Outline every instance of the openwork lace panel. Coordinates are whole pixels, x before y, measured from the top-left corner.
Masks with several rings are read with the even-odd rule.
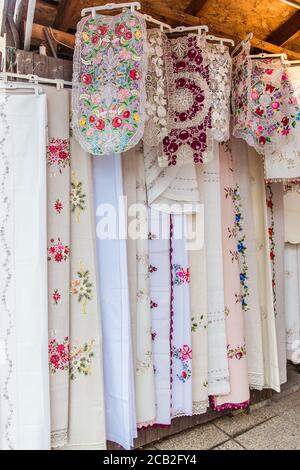
[[[246,125],[247,117],[248,100],[249,100],[251,80],[251,59],[247,58],[250,52],[250,45],[247,45],[238,55],[233,58],[232,69],[232,82],[231,86],[232,90],[231,99],[231,103],[233,118],[233,134],[237,137],[243,138]]]
[[[167,73],[170,86],[169,95],[168,134],[163,140],[162,150],[159,159],[159,165],[163,167],[177,164],[182,165],[189,162],[200,163],[207,161],[211,158],[212,141],[210,96],[209,83],[209,69],[207,60],[204,50],[205,42],[200,40],[196,34],[170,40],[171,52],[171,60],[167,60]]]
[[[150,146],[154,146],[160,143],[167,134],[167,114],[168,92],[168,86],[166,74],[166,60],[170,60],[170,48],[168,40],[164,33],[157,29],[152,29],[148,31],[148,45],[149,49],[148,62],[148,69],[146,77],[146,92],[147,96],[146,111],[146,119],[143,139],[146,144]]]
[[[145,21],[139,13],[126,11],[113,17],[100,15],[84,17],[78,24],[74,56],[72,105],[73,113],[73,127],[75,136],[85,150],[96,155],[100,155],[123,152],[136,145],[142,137],[144,129],[146,95],[145,82],[147,63],[147,42]]]
[[[214,139],[219,142],[227,141],[230,135],[229,131],[230,117],[230,101],[231,83],[232,61],[230,56],[228,47],[216,44],[209,44],[207,47],[208,58],[209,62],[210,84],[212,112],[212,130]]]

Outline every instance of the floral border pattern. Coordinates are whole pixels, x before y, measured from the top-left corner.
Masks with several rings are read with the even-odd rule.
[[[267,184],[266,187],[267,197],[266,202],[270,217],[270,222],[268,228],[268,234],[270,245],[270,256],[272,275],[272,289],[273,293],[274,313],[275,317],[277,315],[276,302],[277,302],[276,289],[276,280],[275,257],[275,240],[274,235],[275,231],[274,208],[273,197],[274,195],[271,184]]]

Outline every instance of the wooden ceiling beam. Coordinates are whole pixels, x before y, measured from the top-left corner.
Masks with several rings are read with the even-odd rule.
[[[62,31],[52,28],[50,28],[50,35],[60,43],[61,43],[72,49],[74,49],[75,43],[75,35]],[[34,39],[40,41],[45,41],[46,39],[44,34],[44,30],[45,26],[35,23],[33,24],[32,33],[32,39]]]
[[[76,14],[79,7],[81,10],[81,5],[77,5],[79,4],[78,0],[61,0],[58,7],[56,17],[54,23],[54,27],[63,31],[67,31],[69,27],[73,26],[72,25],[72,20]]]
[[[192,15],[197,16],[201,13],[201,11],[205,6],[208,2],[208,0],[192,0],[188,6],[185,10],[185,12]]]
[[[299,31],[300,25],[300,10],[299,10],[291,16],[289,19],[267,37],[266,40],[267,41],[277,45],[283,44],[290,39],[293,35]]]
[[[295,41],[299,38],[300,38],[300,28],[296,33],[289,37],[286,41],[281,44],[282,47],[286,47],[290,45],[291,43]]]

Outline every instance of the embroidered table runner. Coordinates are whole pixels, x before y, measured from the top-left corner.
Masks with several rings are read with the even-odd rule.
[[[285,242],[296,244],[300,243],[300,183],[291,183],[284,185],[284,211],[285,233]]]
[[[285,313],[287,359],[299,364],[300,326],[300,250],[300,246],[287,243],[285,245]]]

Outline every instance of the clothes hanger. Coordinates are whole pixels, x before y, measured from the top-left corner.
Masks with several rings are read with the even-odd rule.
[[[39,95],[43,94],[43,88],[35,84],[24,83],[22,82],[13,82],[5,81],[1,75],[0,80],[0,89],[10,90],[25,89],[30,89],[34,91],[36,96],[38,97]]]
[[[235,42],[231,39],[220,37],[219,37],[212,35],[207,35],[205,36],[207,40],[216,42],[222,45],[222,46],[227,43],[232,46],[235,46]]]
[[[149,22],[160,26],[160,30],[163,31],[164,31],[165,28],[167,31],[171,31],[172,30],[171,26],[165,23],[158,20],[147,14],[142,14],[145,20]]]
[[[238,44],[237,45],[233,50],[231,54],[231,57],[234,57],[235,53],[239,51],[240,47],[241,48],[245,49],[246,47],[249,43],[253,37],[253,33],[251,32]]]
[[[96,14],[97,11],[112,10],[116,9],[129,8],[132,13],[136,10],[140,10],[142,5],[138,2],[128,2],[126,3],[109,3],[104,5],[93,7],[84,8],[81,12],[81,15],[83,18],[86,14],[91,13],[92,17],[95,18]]]
[[[16,83],[18,82],[8,81],[8,78],[15,78],[20,79],[27,80],[30,82],[29,84],[23,83],[23,85],[30,85],[30,83],[37,85],[39,83],[51,84],[55,84],[57,88],[57,90],[61,90],[62,89],[66,86],[72,86],[72,82],[68,81],[65,81],[61,79],[50,79],[42,77],[40,77],[36,75],[26,74],[28,75],[7,72],[4,72],[0,73],[0,80],[2,80],[7,83],[12,84]]]
[[[192,26],[188,27],[184,26],[180,26],[173,28],[171,28],[168,32],[168,34],[178,33],[182,32],[193,31],[197,31],[200,36],[203,32],[205,33],[209,31],[209,29],[207,25],[200,25],[198,26]]]
[[[263,53],[259,53],[261,54],[248,55],[248,58],[254,59],[258,58],[281,58],[282,62],[284,62],[287,60],[287,56],[285,53],[271,54]]]
[[[292,66],[295,65],[300,65],[300,60],[293,60],[291,61],[287,60],[285,61],[286,65]]]

